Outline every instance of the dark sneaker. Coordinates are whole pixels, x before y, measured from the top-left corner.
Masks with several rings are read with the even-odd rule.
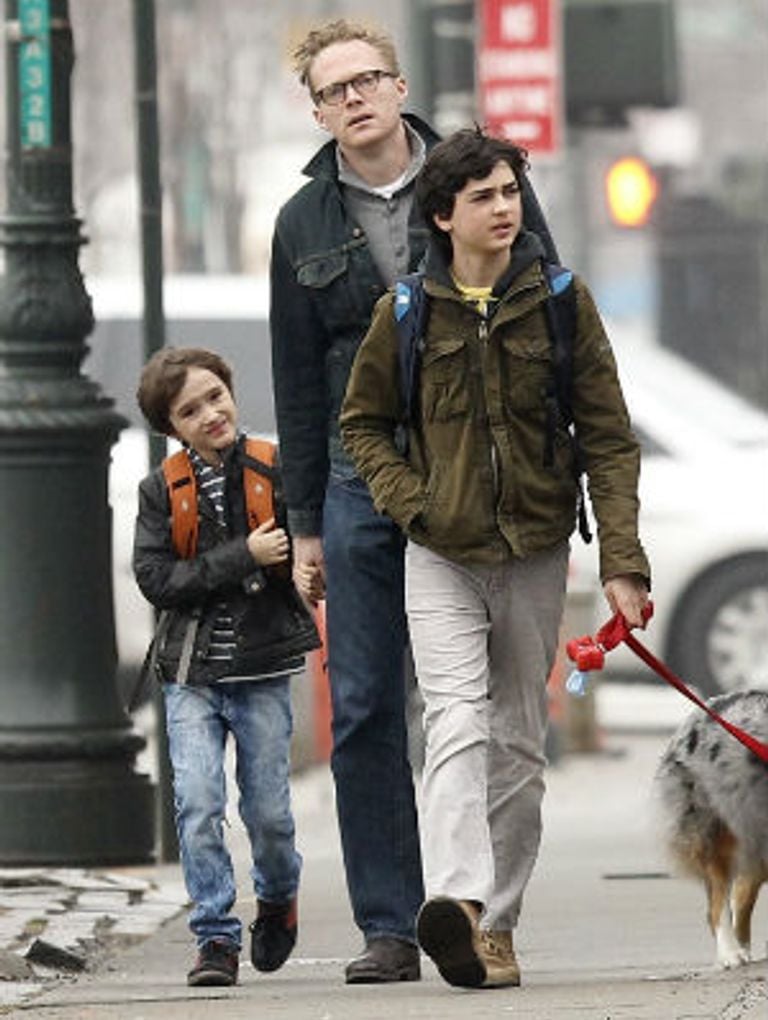
[[[426,954],[432,959],[441,975],[450,984],[456,986],[478,988],[485,984],[487,975],[480,939],[477,908],[469,902],[442,896],[427,900],[422,906],[417,917],[417,935],[419,943]]]
[[[390,937],[380,937],[367,941],[364,953],[350,961],[345,970],[346,984],[367,984],[406,981],[416,981],[420,979],[420,960],[418,947],[401,939]]]
[[[191,986],[231,986],[237,984],[239,959],[238,951],[232,942],[224,940],[213,940],[204,944],[200,951],[194,967],[190,970],[187,976],[187,983]]]
[[[251,939],[251,957],[254,968],[262,972],[271,972],[280,968],[285,962],[294,948],[297,938],[297,901],[295,897],[287,903],[270,903],[258,900],[258,912],[256,920],[250,925]]]

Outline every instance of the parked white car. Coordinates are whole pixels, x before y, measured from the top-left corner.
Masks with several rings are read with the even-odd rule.
[[[611,329],[622,381],[634,428],[643,448],[641,483],[641,535],[651,562],[655,614],[646,631],[636,636],[688,683],[708,695],[746,687],[768,688],[768,415],[746,402],[680,357],[637,336],[622,336],[621,329]],[[596,542],[586,547],[576,535],[572,543],[572,573],[580,584],[597,573]],[[606,657],[606,676],[641,673],[650,678],[649,669],[623,644]],[[597,598],[596,627],[605,621],[609,613],[601,593]]]

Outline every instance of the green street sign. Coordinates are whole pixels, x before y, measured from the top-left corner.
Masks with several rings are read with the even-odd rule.
[[[20,127],[22,148],[49,148],[52,140],[51,125],[51,57],[50,34],[50,0],[19,0],[18,7],[21,38],[19,54]]]

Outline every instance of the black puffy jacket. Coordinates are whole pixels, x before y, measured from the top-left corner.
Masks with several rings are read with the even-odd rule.
[[[185,641],[191,641],[191,656],[186,681],[192,684],[210,684],[228,676],[246,677],[277,673],[293,666],[303,655],[320,644],[314,622],[285,570],[258,568],[247,548],[245,508],[242,479],[241,439],[225,457],[228,526],[220,527],[213,507],[206,498],[199,498],[199,528],[197,554],[191,559],[179,559],[171,542],[170,505],[162,469],[157,468],[141,482],[134,543],[133,566],[139,588],[150,603],[161,612],[151,660],[158,678],[166,682],[176,681]],[[233,617],[237,649],[232,663],[206,661],[211,635],[222,600]]]

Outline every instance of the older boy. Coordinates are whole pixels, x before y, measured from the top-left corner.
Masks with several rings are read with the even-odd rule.
[[[433,148],[417,181],[417,197],[431,231],[424,285],[430,308],[420,378],[418,420],[412,424],[407,458],[394,438],[403,414],[393,296],[382,299],[353,367],[341,421],[344,440],[379,509],[406,532],[406,605],[418,679],[425,703],[426,754],[421,825],[427,899],[417,920],[418,941],[450,984],[473,987],[520,984],[512,937],[540,841],[547,700],[545,686],[555,652],[565,589],[569,537],[575,522],[576,492],[569,443],[562,426],[555,437],[554,468],[543,465],[546,414],[544,396],[553,366],[545,309],[548,294],[539,239],[523,229],[521,189],[526,163],[523,149],[468,129]],[[649,568],[637,535],[639,450],[630,428],[610,346],[587,288],[575,278],[577,319],[573,358],[573,413],[587,469],[601,546],[601,571],[608,603],[638,626],[647,597]]]
[[[166,476],[161,466],[140,483],[133,566],[141,592],[161,613],[147,665],[163,685],[181,859],[187,889],[193,904],[189,922],[200,952],[186,979],[191,986],[236,984],[243,925],[231,912],[236,895],[232,862],[223,838],[226,803],[224,756],[228,734],[234,738],[240,815],[249,835],[258,915],[252,926],[251,958],[256,970],[272,971],[284,964],[298,936],[296,897],[302,860],[295,848],[289,789],[289,747],[292,724],[288,675],[302,668],[304,653],[319,644],[313,622],[285,572],[290,556],[287,532],[271,515],[253,525],[247,522],[244,471],[246,465],[265,488],[278,484],[266,464],[250,459],[239,430],[230,368],[216,353],[196,348],[162,349],[144,367],[136,397],[152,429],[182,441],[188,474],[172,484],[180,486],[195,525],[177,549],[177,521]]]

